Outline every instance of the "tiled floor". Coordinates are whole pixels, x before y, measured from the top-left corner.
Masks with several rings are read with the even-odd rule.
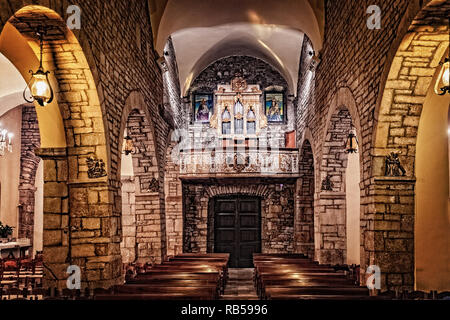
[[[229,272],[229,278],[225,290],[224,294],[220,299],[227,300],[258,300],[258,296],[257,296],[253,281],[253,276],[254,268],[230,268],[228,272]]]

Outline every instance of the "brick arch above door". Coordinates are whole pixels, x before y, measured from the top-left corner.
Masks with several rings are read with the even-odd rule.
[[[259,196],[263,198],[268,198],[271,194],[273,192],[267,185],[263,185],[259,184],[260,185],[237,185],[219,186],[221,185],[208,186],[205,190],[206,194],[211,198],[213,197],[226,195],[237,194],[243,194],[248,195]]]

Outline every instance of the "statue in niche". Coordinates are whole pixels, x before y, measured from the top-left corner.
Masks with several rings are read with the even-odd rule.
[[[107,176],[107,173],[105,168],[105,164],[103,160],[95,159],[94,157],[90,157],[86,159],[86,161],[88,168],[88,176],[90,179],[94,179],[103,177]]]
[[[400,162],[399,155],[399,153],[391,152],[390,154],[386,156],[385,161],[385,176],[404,176],[406,175],[406,171],[403,167]]]
[[[333,184],[329,175],[327,175],[322,182],[322,185],[321,190],[326,191],[333,191]]]

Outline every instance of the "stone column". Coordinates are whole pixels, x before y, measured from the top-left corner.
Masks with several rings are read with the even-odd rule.
[[[319,195],[318,206],[319,204],[318,221],[318,228],[315,235],[319,244],[319,248],[317,257],[320,263],[339,264],[344,264],[346,257],[346,235],[345,228],[346,226],[345,193],[339,192],[327,192],[322,191]]]
[[[69,234],[69,263],[81,267],[81,275],[82,285],[93,288],[100,287],[106,288],[119,283],[122,277],[122,261],[120,247],[120,243],[122,239],[121,230],[121,216],[116,203],[119,198],[118,189],[101,180],[91,182],[69,182],[70,211],[69,222],[70,227]]]
[[[39,149],[36,153],[44,160],[44,242],[43,240],[45,269],[44,287],[66,288],[67,274],[67,266],[72,265],[80,266],[82,287],[89,287],[93,288],[102,287],[108,287],[120,283],[122,267],[120,251],[120,212],[115,204],[117,192],[117,188],[109,186],[107,182],[97,179],[92,181],[68,181],[69,172],[66,147],[57,149]]]
[[[66,271],[69,264],[69,239],[68,235],[69,217],[69,196],[67,183],[68,177],[67,155],[66,148],[49,148],[47,149],[37,149],[35,153],[43,159],[44,163],[44,210],[43,233],[44,275],[44,288],[57,287],[62,288],[65,284],[67,277]]]
[[[414,283],[414,195],[415,179],[406,177],[378,177],[371,179],[374,204],[368,208],[372,212],[365,216],[368,221],[363,221],[363,251],[361,268],[363,273],[362,279],[366,279],[365,271],[369,265],[377,265],[381,272],[381,289],[405,289],[412,290]]]

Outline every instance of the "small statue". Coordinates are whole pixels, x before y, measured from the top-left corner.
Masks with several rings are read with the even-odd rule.
[[[333,191],[333,184],[329,175],[327,175],[322,182],[322,188],[320,188],[324,191]]]
[[[149,182],[148,187],[148,191],[153,192],[159,192],[159,181],[155,178],[154,178]]]
[[[399,153],[391,152],[390,154],[386,156],[385,163],[385,176],[405,176],[406,172],[402,165],[401,165],[399,157]]]
[[[103,160],[96,159],[93,157],[89,157],[85,160],[88,166],[88,176],[90,179],[94,179],[103,177],[107,176],[107,173],[105,169],[105,164]]]

